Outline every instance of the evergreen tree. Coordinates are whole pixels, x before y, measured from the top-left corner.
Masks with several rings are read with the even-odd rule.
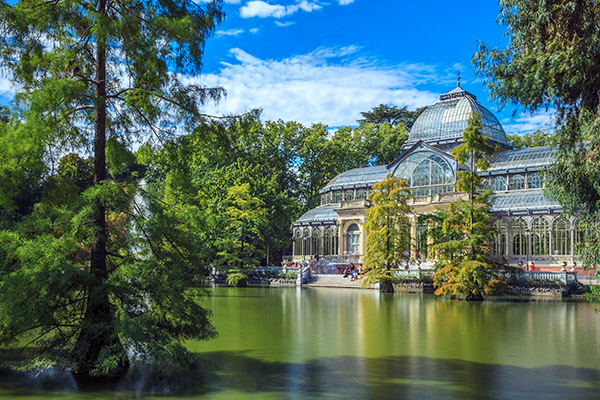
[[[447,241],[436,243],[432,249],[438,266],[434,276],[434,284],[437,294],[465,295],[467,300],[483,300],[483,293],[494,293],[502,282],[499,280],[498,271],[502,265],[491,259],[491,250],[489,244],[493,237],[493,231],[490,226],[490,190],[478,195],[481,189],[481,180],[476,170],[485,170],[490,166],[484,158],[494,152],[494,147],[487,144],[487,140],[481,133],[482,126],[477,113],[470,117],[467,127],[463,133],[464,143],[454,148],[452,154],[460,164],[466,164],[470,166],[469,170],[458,172],[457,188],[468,195],[468,200],[460,199],[450,204],[449,215],[443,222],[442,231]]]
[[[367,220],[365,227],[367,233],[365,263],[365,273],[363,277],[363,286],[379,282],[381,292],[394,292],[393,285],[394,280],[392,268],[397,267],[410,258],[411,243],[409,214],[411,210],[407,203],[411,195],[406,183],[392,175],[388,174],[384,180],[374,185],[370,197],[372,204],[367,214]]]
[[[547,173],[549,190],[567,212],[581,213],[592,233],[584,239],[584,244],[578,247],[585,267],[595,267],[600,265],[600,229],[597,222],[600,217],[600,139],[598,132],[600,125],[600,99],[598,92],[600,81],[600,7],[599,1],[579,0],[502,0],[499,20],[506,26],[509,43],[506,49],[497,49],[481,44],[473,58],[479,73],[492,92],[492,97],[500,101],[502,105],[513,104],[522,106],[531,111],[553,108],[556,115],[556,129],[560,146],[557,160]]]
[[[129,363],[123,344],[138,355],[180,353],[182,339],[212,337],[214,332],[207,319],[208,314],[185,287],[194,254],[194,234],[185,235],[185,215],[147,198],[145,206],[137,199],[142,193],[135,185],[107,179],[107,137],[129,138],[147,132],[159,139],[180,127],[172,121],[179,121],[188,128],[206,119],[198,108],[207,100],[220,98],[224,90],[183,84],[179,73],[198,72],[201,66],[204,44],[223,17],[219,0],[200,5],[192,1],[41,1],[0,2],[0,57],[21,87],[13,111],[17,116],[1,136],[14,142],[2,156],[14,161],[0,171],[0,179],[12,191],[1,199],[5,205],[10,203],[10,194],[24,181],[24,162],[36,171],[47,157],[68,149],[93,145],[93,185],[67,207],[45,202],[30,217],[36,229],[2,232],[2,280],[0,340],[4,343],[32,336],[41,356],[54,355],[55,361],[68,348],[70,357],[62,358],[62,363],[81,375],[123,374]]]
[[[261,233],[258,227],[264,222],[264,202],[250,194],[250,187],[248,183],[237,186],[232,186],[229,190],[230,205],[226,212],[226,232],[230,234],[225,237],[221,244],[223,250],[219,252],[222,265],[238,267],[228,270],[228,283],[238,286],[246,286],[248,277],[246,269],[256,264],[258,260],[258,255],[256,243],[261,239]]]

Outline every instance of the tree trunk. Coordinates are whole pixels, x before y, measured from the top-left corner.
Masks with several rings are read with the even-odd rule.
[[[474,293],[470,293],[465,299],[467,301],[483,301],[485,300],[481,293],[477,292],[479,293],[472,294]]]
[[[241,240],[240,259],[240,263],[239,268],[242,269],[243,269],[244,255],[244,246],[245,226],[245,220],[243,217],[242,221],[241,230]]]
[[[76,365],[76,373],[81,376],[100,375],[122,375],[128,368],[129,362],[115,328],[113,311],[105,284],[108,277],[107,267],[105,206],[96,200],[93,205],[94,209],[94,224],[97,230],[92,242],[90,273],[93,278],[87,289],[87,299],[86,310],[81,331],[75,346],[74,353]],[[101,32],[96,38],[97,42],[96,55],[96,86],[94,154],[94,184],[99,186],[106,178],[105,152],[106,138],[106,48],[105,39]],[[111,369],[101,368],[101,359],[107,356],[118,356],[117,365]],[[102,15],[106,13],[106,0],[100,0],[98,6],[98,13]]]
[[[382,279],[380,283],[380,292],[385,293],[394,293],[394,289],[392,281],[388,279]]]
[[[470,238],[472,241],[473,235],[473,231],[474,209],[473,211],[474,206],[473,202],[474,194],[474,180],[475,168],[474,153],[474,149],[471,152],[471,160],[470,191],[469,195],[470,205]],[[472,244],[471,246],[471,254],[473,258],[475,255],[475,250]]]

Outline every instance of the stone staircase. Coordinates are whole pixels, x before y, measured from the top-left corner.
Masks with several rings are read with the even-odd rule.
[[[343,275],[338,275],[314,274],[311,282],[305,285],[307,287],[319,287],[342,288],[354,288],[358,289],[362,288],[360,280],[355,281],[351,281],[350,277],[344,278],[343,279]],[[374,286],[369,286],[368,289],[374,289]]]

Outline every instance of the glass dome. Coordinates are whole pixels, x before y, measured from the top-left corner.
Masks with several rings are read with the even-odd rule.
[[[479,115],[483,126],[483,133],[492,143],[505,148],[510,148],[504,131],[499,121],[490,111],[478,103],[475,96],[459,86],[449,92],[440,96],[440,101],[430,106],[421,114],[412,127],[407,144],[413,144],[420,140],[427,142],[432,145],[457,143],[462,142],[462,133],[467,126],[469,118],[474,112]]]

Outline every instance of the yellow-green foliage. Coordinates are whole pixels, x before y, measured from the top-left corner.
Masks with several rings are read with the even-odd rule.
[[[498,273],[502,265],[491,258],[490,242],[493,238],[489,212],[491,190],[477,195],[481,188],[481,180],[475,171],[487,169],[489,165],[484,157],[493,153],[494,148],[487,144],[487,140],[481,133],[482,126],[477,115],[473,114],[463,135],[464,143],[456,147],[452,153],[460,164],[470,163],[470,170],[459,172],[457,184],[458,189],[469,195],[467,200],[460,199],[450,204],[449,213],[442,223],[442,236],[447,240],[433,244],[431,253],[436,259],[437,269],[434,276],[435,293],[473,296],[495,292],[502,286]]]
[[[365,257],[365,274],[363,280],[363,285],[368,285],[376,282],[392,280],[390,269],[395,265],[398,266],[405,260],[410,258],[411,239],[410,234],[410,222],[408,216],[411,210],[406,201],[411,197],[406,183],[390,174],[385,179],[373,186],[373,190],[369,197],[373,203],[369,209],[365,226],[367,233],[367,247]]]

